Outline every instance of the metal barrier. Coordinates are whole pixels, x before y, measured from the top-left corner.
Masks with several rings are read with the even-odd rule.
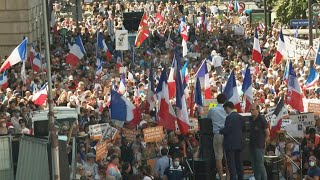
[[[302,179],[303,175],[303,171],[302,156],[302,152],[303,154],[302,150],[301,143],[296,140],[296,139],[286,132],[284,133],[291,139],[298,145],[299,145],[300,161],[300,166],[295,163],[292,159],[285,154],[285,158],[290,160],[290,161],[300,172],[300,176]],[[287,166],[285,170],[286,177],[287,179]],[[286,150],[286,147],[285,148]]]

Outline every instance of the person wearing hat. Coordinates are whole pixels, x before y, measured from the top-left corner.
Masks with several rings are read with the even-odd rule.
[[[317,164],[317,158],[314,156],[310,156],[309,159],[309,166],[307,174],[305,177],[306,180],[315,180],[320,178],[320,169]]]
[[[83,167],[84,167],[86,171],[90,171],[93,177],[96,177],[94,176],[98,175],[98,165],[95,163],[96,155],[90,152],[90,153],[87,154],[87,160],[88,161],[84,162]]]
[[[109,176],[114,176],[116,180],[120,180],[122,177],[121,173],[118,167],[119,163],[119,158],[117,154],[112,154],[110,157],[110,162],[107,167],[106,174],[107,178]]]
[[[0,135],[4,135],[8,134],[8,130],[6,126],[6,120],[4,119],[0,119]]]

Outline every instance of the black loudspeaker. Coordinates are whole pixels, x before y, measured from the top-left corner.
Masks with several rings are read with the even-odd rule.
[[[137,31],[139,27],[140,22],[144,13],[145,12],[124,12],[123,15],[123,24],[126,30],[131,31]]]
[[[189,163],[191,167],[194,174],[193,174],[196,180],[211,180],[215,179],[216,174],[215,165],[213,160],[205,159],[195,159],[192,161],[193,160],[188,160]]]
[[[199,138],[200,142],[199,142],[200,144],[200,158],[205,159],[214,159],[213,141],[213,135],[200,134],[200,140]]]
[[[241,159],[243,163],[244,166],[249,166],[251,165],[251,161],[249,148],[250,128],[250,123],[249,121],[250,115],[246,116],[243,115],[243,116],[245,123],[245,131],[243,135],[243,148],[241,154]]]
[[[34,121],[34,135],[37,136],[47,136],[49,135],[48,128],[48,121],[46,120],[42,121]]]
[[[198,121],[200,129],[200,134],[203,134],[212,135],[213,133],[212,120],[209,118],[199,118]]]

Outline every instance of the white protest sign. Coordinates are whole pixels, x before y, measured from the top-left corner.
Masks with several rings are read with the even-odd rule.
[[[242,26],[234,26],[234,34],[237,35],[245,35],[245,28]]]
[[[299,114],[291,115],[289,116],[292,121],[291,123],[294,124],[302,124],[306,127],[315,126],[315,122],[314,113],[301,113],[303,114]]]
[[[111,126],[108,126],[106,130],[104,132],[102,136],[102,140],[100,141],[109,140],[114,140],[117,134],[118,130],[115,128]]]
[[[298,138],[303,138],[304,136],[303,129],[303,125],[301,124],[287,124],[285,128],[286,132],[293,137]]]
[[[90,125],[89,127],[89,131],[88,132],[90,136],[101,136],[108,127],[109,126],[111,126],[107,123],[103,123],[103,124]]]
[[[285,129],[288,124],[291,124],[291,119],[282,119],[281,130],[285,130]]]
[[[309,41],[296,38],[289,36],[284,36],[284,40],[286,45],[286,57],[289,59],[297,59],[301,56],[306,57],[308,53],[310,48],[309,45]],[[319,37],[318,39],[314,39],[313,44],[313,49],[316,51],[318,49],[319,43]]]
[[[267,114],[265,116],[266,121],[269,122],[272,118],[272,114],[273,116],[274,110],[277,108],[275,107],[270,107],[272,108],[268,108]],[[287,107],[283,107],[282,111],[278,113],[280,113],[278,116],[282,118],[286,116],[288,116],[288,112]]]
[[[116,50],[128,50],[129,45],[128,38],[128,31],[126,30],[116,30],[116,34],[115,32],[116,38]]]

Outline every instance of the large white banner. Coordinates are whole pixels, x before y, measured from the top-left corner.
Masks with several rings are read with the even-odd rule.
[[[292,37],[293,36],[285,36],[284,34],[284,39],[286,47],[286,53],[285,57],[288,59],[297,59],[301,57],[302,56],[305,58],[308,53],[309,49],[310,49],[309,44],[309,40],[304,40]],[[319,38],[313,40],[313,48],[316,53],[319,46]]]
[[[128,31],[126,30],[116,30],[116,34],[115,32],[116,38],[116,50],[128,50],[129,45],[128,38]]]

